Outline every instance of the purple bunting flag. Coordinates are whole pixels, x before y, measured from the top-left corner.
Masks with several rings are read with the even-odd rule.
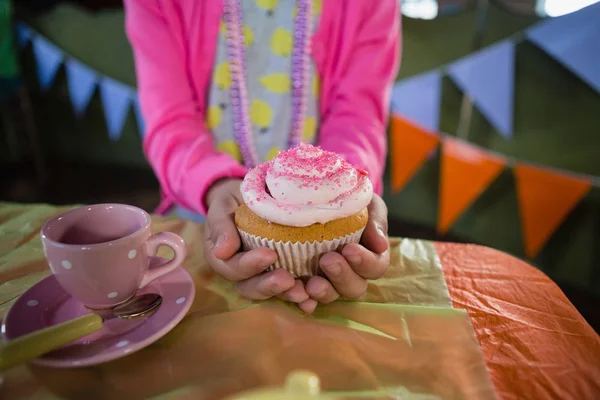
[[[439,70],[430,72],[406,79],[400,81],[394,85],[391,98],[392,107],[392,111],[432,131],[437,131],[439,128],[440,110],[441,94],[441,74]]]
[[[67,82],[69,94],[75,114],[79,117],[85,112],[93,95],[99,79],[98,73],[94,70],[74,59],[69,59],[66,63],[66,68]]]
[[[34,35],[33,30],[28,26],[23,23],[16,23],[15,26],[15,34],[17,42],[20,47],[25,47],[32,39]]]
[[[477,107],[500,134],[505,138],[512,138],[513,128],[514,108],[515,44],[509,40],[505,40],[461,59],[449,66],[448,74],[459,87],[464,92],[469,96]]]
[[[104,77],[100,83],[100,93],[105,115],[105,119],[108,131],[109,138],[114,141],[120,138],[132,101],[135,97],[135,93],[133,88],[110,78]]]
[[[64,58],[64,55],[61,49],[40,35],[38,35],[33,38],[33,50],[36,61],[36,68],[39,82],[42,90],[46,90],[51,86],[62,63]]]
[[[600,93],[600,3],[596,3],[571,14],[547,20],[532,27],[526,33],[527,38],[550,55],[598,92]]]

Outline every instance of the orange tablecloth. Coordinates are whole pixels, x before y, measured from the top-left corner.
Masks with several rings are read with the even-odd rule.
[[[501,399],[600,399],[600,338],[570,302],[555,283],[539,270],[516,258],[499,251],[475,245],[437,243],[436,248],[440,258],[454,307],[467,309],[497,393]]]
[[[238,298],[232,285],[213,274],[204,261],[202,253],[202,226],[190,222],[154,218],[154,231],[173,231],[183,236],[190,250],[185,266],[196,279],[196,299],[188,315],[176,329],[156,343],[143,350],[119,360],[91,368],[62,370],[33,367],[19,367],[5,373],[0,388],[0,399],[104,398],[201,399],[215,398],[257,386],[280,385],[288,371],[297,368],[308,368],[319,374],[325,391],[372,398],[374,390],[430,394],[445,399],[494,399],[493,383],[498,397],[504,399],[600,399],[600,339],[553,282],[542,273],[525,263],[498,251],[471,245],[433,243],[408,239],[392,239],[391,267],[385,277],[370,284],[367,294],[357,303],[339,302],[318,309],[316,315],[308,317],[278,301],[254,303]],[[4,314],[16,297],[48,274],[37,232],[44,220],[64,210],[56,207],[0,204],[0,317]]]

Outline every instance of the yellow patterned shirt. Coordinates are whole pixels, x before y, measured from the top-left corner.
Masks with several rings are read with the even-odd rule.
[[[248,90],[248,104],[254,142],[258,153],[263,161],[271,159],[287,146],[291,125],[292,110],[291,79],[295,18],[297,11],[296,2],[292,0],[241,0],[245,51],[246,55],[246,82]],[[219,150],[227,152],[240,162],[242,161],[240,150],[234,136],[230,91],[231,81],[226,44],[226,24],[221,21],[213,71],[213,78],[209,93],[206,123],[212,133]],[[319,80],[314,63],[311,58],[309,74],[309,86],[303,136],[302,140],[311,143],[315,143],[319,117],[318,112]],[[312,27],[311,38],[316,30],[321,10],[321,0],[313,0]]]

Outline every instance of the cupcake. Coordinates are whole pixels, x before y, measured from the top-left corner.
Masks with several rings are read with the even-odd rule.
[[[268,246],[277,252],[279,258],[271,268],[284,268],[297,278],[313,276],[319,272],[319,259],[322,254],[333,251],[340,251],[346,244],[359,242],[368,220],[367,207],[373,196],[372,184],[366,172],[355,168],[336,154],[302,142],[298,147],[280,153],[276,158],[249,171],[240,187],[244,203],[235,211],[235,221],[245,250]]]

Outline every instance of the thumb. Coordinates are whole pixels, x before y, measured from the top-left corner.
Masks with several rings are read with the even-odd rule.
[[[384,201],[379,196],[375,195],[371,203],[368,208],[369,219],[362,238],[363,243],[367,249],[377,254],[383,254],[388,248],[389,244],[387,234],[388,227],[387,214],[387,208]]]
[[[215,257],[221,260],[227,260],[237,253],[241,245],[239,234],[234,222],[234,213],[238,206],[236,199],[232,196],[227,195],[221,198],[217,199],[212,203],[207,216],[206,225],[206,239],[212,242],[212,250]]]

